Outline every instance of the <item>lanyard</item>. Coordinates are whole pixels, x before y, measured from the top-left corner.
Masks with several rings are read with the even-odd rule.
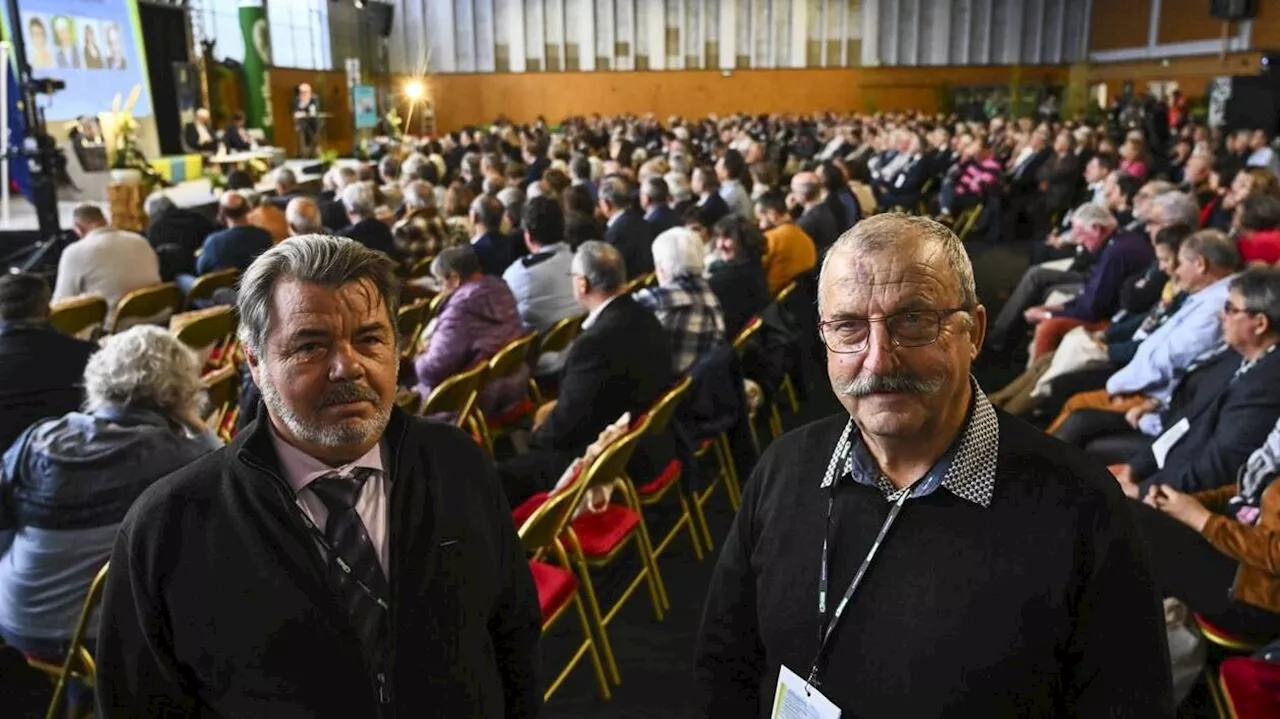
[[[850,600],[859,586],[874,558],[904,505],[918,484],[930,475],[926,475],[901,491],[900,497],[892,506],[878,534],[856,572],[829,621],[827,617],[827,597],[829,586],[829,548],[836,482],[832,482],[830,486],[820,569],[818,600],[818,645],[807,682],[816,688],[820,683],[819,676],[826,648]]]
[[[332,548],[324,534],[319,529],[309,515],[296,500],[295,508],[313,537],[322,553],[328,561],[335,563],[354,584],[377,603],[385,611],[389,611],[389,607],[385,598],[352,573],[352,569],[343,557]]]

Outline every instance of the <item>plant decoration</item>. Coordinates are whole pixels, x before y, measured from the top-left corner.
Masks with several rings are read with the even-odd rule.
[[[133,169],[141,173],[144,185],[148,191],[157,185],[167,184],[138,148],[137,122],[133,115],[133,109],[141,93],[141,85],[134,85],[127,99],[122,106],[121,95],[117,93],[113,99],[111,112],[103,114],[100,118],[104,136],[107,140],[111,157],[111,167],[118,170]]]
[[[392,106],[384,115],[384,120],[387,137],[396,142],[400,142],[403,138],[402,121],[396,109]]]

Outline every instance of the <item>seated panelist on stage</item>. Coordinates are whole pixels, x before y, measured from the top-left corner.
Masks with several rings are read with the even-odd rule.
[[[216,136],[211,124],[210,112],[204,108],[198,108],[195,113],[195,120],[184,127],[184,140],[187,146],[193,151],[203,154],[216,152],[217,146]]]
[[[248,151],[252,149],[253,143],[245,128],[245,112],[237,110],[233,113],[231,121],[224,130],[222,141],[229,152],[235,152]]]

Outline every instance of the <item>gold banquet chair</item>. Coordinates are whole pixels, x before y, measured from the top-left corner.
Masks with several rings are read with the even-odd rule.
[[[186,308],[191,309],[195,307],[197,301],[212,301],[214,293],[219,289],[234,288],[240,273],[237,269],[231,268],[207,273],[196,278],[186,296]]]
[[[710,534],[700,507],[689,495],[683,479],[685,469],[680,459],[674,458],[659,473],[657,477],[645,478],[643,483],[637,483],[629,477],[630,491],[634,492],[639,505],[647,507],[659,504],[673,489],[677,494],[681,510],[673,526],[663,538],[654,545],[654,556],[659,558],[682,529],[688,529],[695,557],[701,562],[703,554],[700,537]],[[654,436],[664,433],[677,407],[687,394],[692,384],[693,378],[687,376],[658,398],[650,409],[634,424],[643,436]],[[642,522],[642,530],[648,533],[647,522]]]
[[[64,334],[91,341],[96,339],[102,330],[108,310],[106,300],[99,295],[88,294],[67,298],[51,304],[50,325]]]
[[[122,297],[117,305],[116,314],[108,330],[108,334],[113,334],[135,324],[166,322],[171,316],[181,308],[184,300],[181,290],[175,283],[169,282],[138,289],[128,293]]]
[[[28,665],[45,673],[56,683],[45,719],[54,719],[58,716],[70,682],[73,678],[88,687],[93,687],[96,674],[96,664],[93,656],[85,645],[85,634],[91,617],[101,599],[110,564],[106,563],[100,569],[90,584],[82,609],[74,629],[66,656],[60,663],[43,658],[27,657]]]

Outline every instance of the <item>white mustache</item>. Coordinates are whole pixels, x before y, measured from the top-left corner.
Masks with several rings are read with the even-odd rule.
[[[903,374],[893,374],[891,375],[873,375],[856,377],[838,390],[841,395],[857,398],[865,397],[875,393],[886,392],[912,394],[925,396],[934,394],[941,390],[943,383],[942,378],[921,378]]]

